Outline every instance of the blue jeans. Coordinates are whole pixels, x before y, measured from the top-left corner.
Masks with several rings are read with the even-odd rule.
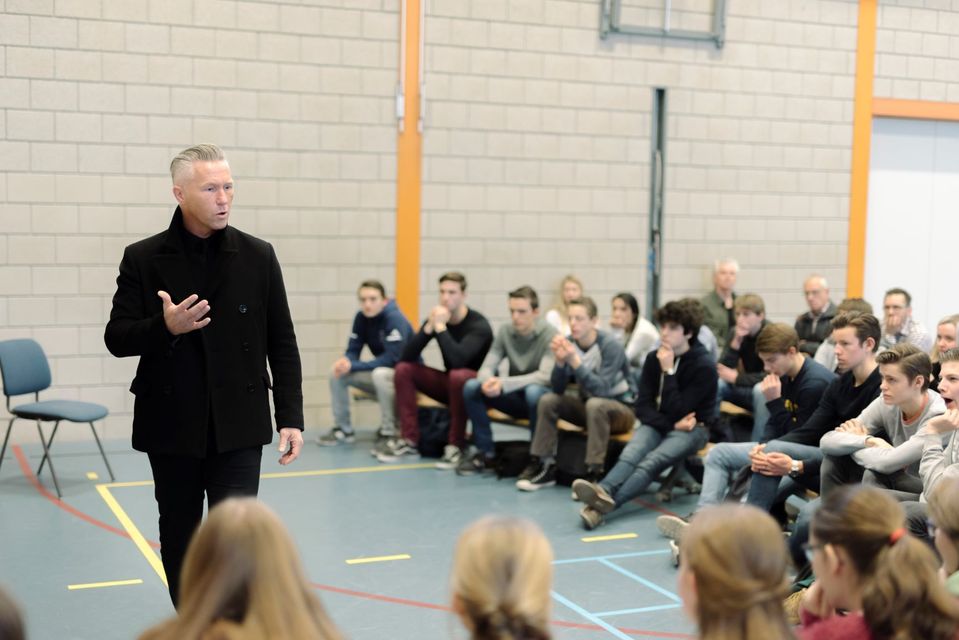
[[[718,504],[724,500],[729,487],[729,477],[743,467],[750,464],[749,453],[757,443],[752,441],[743,443],[719,443],[711,449],[705,460],[702,488],[697,508]],[[814,456],[816,451],[821,456],[821,450],[817,447],[773,440],[767,443],[766,451],[784,453],[794,458],[801,459]],[[752,496],[752,484],[759,480],[761,485],[765,480],[771,485],[768,506],[749,501],[754,504],[768,510],[774,503],[782,477],[778,476],[765,476],[755,473],[751,481],[750,496]]]
[[[641,494],[666,468],[681,462],[704,446],[708,440],[708,431],[705,427],[697,426],[691,431],[672,430],[665,435],[648,425],[640,425],[624,449],[614,467],[599,484],[611,495],[618,508]]]
[[[535,429],[537,414],[537,402],[549,390],[543,385],[531,384],[519,390],[493,397],[486,396],[482,393],[480,381],[476,378],[466,381],[463,390],[464,401],[467,415],[472,425],[472,437],[474,446],[489,457],[494,454],[494,444],[490,421],[486,412],[488,408],[494,408],[516,418],[526,418],[530,420],[531,429]]]
[[[764,430],[770,416],[766,403],[765,398],[759,388],[759,384],[747,387],[730,384],[721,379],[718,381],[717,402],[717,416],[719,412],[719,405],[724,400],[728,401],[737,406],[752,412],[753,416],[753,426],[750,439],[755,442],[762,439]]]
[[[747,496],[747,503],[768,511],[781,496],[785,479],[775,476],[769,476],[754,473]],[[774,440],[767,443],[765,452],[780,452],[798,460],[823,459],[823,452],[818,446],[793,443]],[[797,484],[796,488],[801,490],[804,485],[819,486],[817,477]]]

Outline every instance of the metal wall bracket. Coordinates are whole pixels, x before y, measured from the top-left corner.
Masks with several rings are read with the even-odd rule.
[[[623,0],[600,0],[600,39],[605,39],[611,34],[618,34],[698,41],[713,41],[719,50],[723,47],[725,39],[725,24],[726,0],[714,0],[712,27],[711,31],[697,31],[671,28],[670,23],[671,0],[664,0],[664,23],[662,28],[630,25],[622,25],[621,20],[622,4]]]

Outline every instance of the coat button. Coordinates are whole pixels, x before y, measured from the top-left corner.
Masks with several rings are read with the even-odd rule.
[[[247,352],[248,351],[250,350],[250,346],[248,342],[243,342],[241,346],[243,351]]]
[[[244,304],[240,304],[238,308],[239,313],[243,314],[247,313],[247,306]]]
[[[247,391],[251,393],[253,393],[255,390],[255,385],[251,383],[247,385]]]

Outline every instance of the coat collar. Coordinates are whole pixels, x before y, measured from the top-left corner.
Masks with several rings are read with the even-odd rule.
[[[154,257],[159,272],[169,293],[174,301],[179,301],[194,293],[195,286],[189,272],[186,249],[182,234],[186,232],[183,223],[183,213],[178,205],[165,234],[160,250]],[[207,298],[213,298],[217,290],[226,277],[230,266],[238,252],[238,232],[228,226],[221,232],[223,235],[213,268],[213,272],[208,279]]]

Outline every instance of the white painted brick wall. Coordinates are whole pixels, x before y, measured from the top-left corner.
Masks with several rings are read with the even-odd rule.
[[[393,291],[395,160],[395,131],[391,113],[398,55],[398,6],[394,0],[297,2],[230,0],[2,0],[0,10],[0,338],[31,336],[40,341],[49,354],[56,386],[47,394],[103,402],[112,412],[105,424],[108,437],[128,437],[133,399],[127,391],[137,360],[112,358],[101,341],[124,245],[166,228],[173,206],[167,167],[175,152],[197,141],[215,141],[226,149],[238,184],[233,224],[273,242],[285,271],[304,362],[307,424],[313,428],[329,422],[327,372],[346,339],[342,326],[353,313],[355,288],[361,278],[378,277]],[[30,428],[15,432],[16,441],[30,441]]]
[[[166,227],[172,209],[167,164],[177,150],[196,141],[215,140],[227,149],[238,181],[234,225],[274,242],[284,269],[304,362],[308,426],[329,424],[327,370],[345,343],[357,281],[376,276],[394,290],[395,125],[392,112],[398,60],[398,0],[0,0],[0,337],[36,336],[50,352],[58,394],[106,403],[108,437],[128,435],[133,399],[127,391],[136,361],[109,357],[101,342],[123,246]],[[669,89],[663,299],[699,293],[708,286],[708,266],[717,256],[736,255],[744,266],[738,290],[762,293],[775,320],[790,319],[802,309],[801,280],[812,269],[830,277],[836,298],[843,297],[857,8],[852,0],[740,1],[728,3],[726,47],[620,36],[598,39],[597,0],[485,0],[430,3],[426,29],[427,106],[423,169],[422,311],[434,304],[437,275],[451,268],[462,269],[470,280],[470,302],[498,323],[506,319],[505,291],[525,282],[537,287],[547,308],[563,273],[579,273],[606,317],[610,295],[625,288],[645,299],[651,89],[658,85]],[[881,96],[959,101],[959,11],[932,0],[891,0],[880,3],[875,92]],[[701,24],[690,3],[676,3],[676,24]],[[627,0],[638,16],[657,19],[655,3]]]

